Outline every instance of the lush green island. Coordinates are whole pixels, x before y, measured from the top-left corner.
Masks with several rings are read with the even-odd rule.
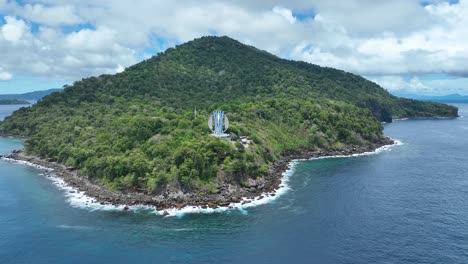
[[[10,99],[0,99],[0,105],[26,105],[31,103],[29,102],[24,100]]]
[[[296,61],[286,60],[227,37],[204,37],[167,50],[116,75],[103,75],[78,81],[63,90],[45,97],[32,107],[20,109],[0,123],[1,134],[27,137],[23,158],[46,161],[67,166],[61,173],[72,172],[76,186],[105,201],[128,203],[147,203],[162,207],[172,206],[176,203],[189,204],[226,204],[243,196],[253,196],[274,190],[280,183],[281,173],[292,158],[339,154],[349,154],[368,151],[392,142],[383,133],[381,122],[391,122],[393,118],[440,117],[457,117],[457,108],[443,104],[404,99],[393,96],[376,84],[362,77],[339,70]],[[229,132],[232,141],[211,136],[206,122],[214,109],[224,109],[230,120]],[[80,182],[81,178],[103,188],[97,191]],[[239,141],[240,136],[245,136],[251,141],[247,146]]]

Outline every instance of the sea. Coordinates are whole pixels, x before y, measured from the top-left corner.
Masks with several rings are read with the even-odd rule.
[[[189,212],[167,217],[156,214],[151,210],[139,210],[128,212],[120,210],[104,210],[70,204],[66,191],[59,188],[39,169],[22,164],[0,161],[0,263],[258,263],[468,263],[468,118],[461,117],[453,119],[403,120],[384,125],[386,135],[399,140],[400,144],[375,154],[355,157],[340,157],[296,162],[288,178],[286,192],[268,203],[245,209],[211,213]],[[0,138],[0,153],[6,154],[12,150],[22,148],[23,141],[13,138]],[[468,115],[468,104],[458,104],[461,116]],[[8,111],[2,107],[0,114],[4,117]]]
[[[0,105],[0,121],[4,120],[4,118],[10,115],[11,115],[11,113],[18,109],[22,107],[28,107],[31,105]]]

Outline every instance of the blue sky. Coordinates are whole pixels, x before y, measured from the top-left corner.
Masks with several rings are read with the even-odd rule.
[[[455,93],[468,94],[468,7],[468,0],[453,1],[435,0],[430,1],[404,0],[385,1],[381,0],[333,1],[325,0],[292,0],[288,1],[276,0],[254,1],[244,0],[232,1],[224,0],[188,1],[146,0],[132,1],[80,0],[40,0],[28,1],[0,0],[0,93],[19,93],[60,87],[80,79],[105,73],[112,74],[168,48],[204,35],[227,35],[242,42],[268,51],[282,57],[341,69],[358,74],[378,83],[391,92],[439,95]]]

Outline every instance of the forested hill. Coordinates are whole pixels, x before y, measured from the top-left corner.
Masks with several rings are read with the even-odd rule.
[[[156,101],[165,106],[192,108],[196,106],[229,101],[236,99],[243,100],[254,100],[267,97],[276,98],[328,98],[347,102],[370,109],[379,121],[391,122],[392,118],[413,117],[456,116],[457,112],[456,108],[441,104],[398,98],[392,95],[378,85],[359,76],[339,70],[319,66],[303,62],[285,60],[227,37],[204,37],[176,47],[133,66],[119,75],[104,75],[83,80],[74,84],[72,89],[67,89],[62,93],[56,93],[46,98],[40,105],[49,105],[58,102],[65,102],[77,104],[81,102],[110,102],[116,97],[121,97]]]
[[[131,67],[117,75],[104,75],[81,80],[59,92],[52,93],[30,108],[22,108],[0,123],[0,132],[4,134],[21,135],[30,137],[25,143],[27,152],[77,167],[80,172],[112,188],[122,190],[133,188],[157,193],[170,188],[193,190],[216,191],[219,182],[242,183],[251,178],[262,177],[272,163],[283,154],[313,149],[338,149],[353,145],[367,145],[384,141],[382,125],[377,121],[391,121],[392,117],[408,117],[457,116],[457,109],[447,105],[397,98],[376,84],[356,75],[307,63],[285,60],[227,37],[204,37],[176,47]],[[209,113],[218,108],[225,110],[231,121],[229,132],[233,141],[221,140],[210,136],[206,123]],[[247,136],[252,140],[247,149],[237,141],[238,136]]]
[[[165,99],[170,104],[184,101],[186,106],[206,102],[213,102],[226,101],[239,98],[245,99],[263,97],[275,97],[279,96],[292,98],[317,97],[324,97],[352,103],[358,106],[369,108],[379,121],[391,122],[393,118],[412,117],[457,116],[456,108],[434,103],[424,103],[395,97],[376,84],[362,77],[336,69],[323,67],[303,62],[285,60],[268,53],[226,37],[205,37],[180,46],[175,49],[170,49],[163,54],[131,67],[123,78],[132,78],[132,90],[125,90],[125,84],[118,89],[128,91],[132,97],[136,93],[142,95],[150,95]],[[165,86],[155,90],[153,83],[158,83],[161,79]],[[167,67],[157,67],[163,64]]]

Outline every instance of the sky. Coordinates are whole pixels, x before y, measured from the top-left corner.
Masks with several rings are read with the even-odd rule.
[[[342,69],[365,77],[379,84],[393,93],[403,94],[442,95],[456,93],[468,95],[468,0],[437,0],[429,1],[407,0],[348,0],[344,1],[320,0],[265,0],[261,1],[245,0],[177,0],[120,0],[116,1],[100,0],[0,0],[0,94],[17,93],[61,87],[86,77],[120,72],[129,66],[174,46],[205,35],[226,35],[284,58],[309,62],[314,64]]]

